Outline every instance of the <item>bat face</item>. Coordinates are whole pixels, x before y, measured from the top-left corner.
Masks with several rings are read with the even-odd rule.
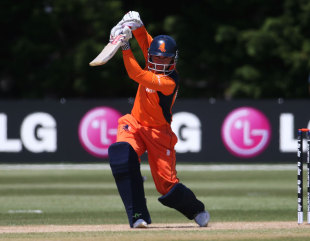
[[[88,64],[91,66],[97,66],[102,65],[108,62],[115,54],[120,47],[125,36],[122,34],[121,34],[117,36],[112,42],[108,43],[97,57]]]

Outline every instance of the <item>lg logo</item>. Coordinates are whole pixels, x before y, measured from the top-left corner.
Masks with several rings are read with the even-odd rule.
[[[95,156],[104,158],[108,156],[108,149],[110,145],[116,141],[118,123],[118,119],[121,117],[121,113],[114,109],[109,107],[97,107],[87,112],[82,119],[79,126],[79,136],[80,142],[86,151]],[[180,153],[191,152],[199,152],[201,149],[201,124],[199,118],[194,114],[186,112],[181,112],[173,115],[172,129],[176,134],[179,140],[175,147],[176,151]]]
[[[27,115],[22,122],[20,129],[20,139],[14,138],[8,138],[8,118],[6,114],[0,112],[0,152],[22,152],[23,146],[27,150],[34,153],[49,152],[55,152],[57,149],[57,138],[56,121],[50,114],[41,112],[37,112]]]
[[[225,146],[230,153],[238,157],[248,158],[249,157],[253,157],[263,152],[268,145],[271,137],[271,126],[267,118],[263,113],[256,109],[248,107],[241,107],[229,113],[223,123],[221,131],[222,136],[222,140]],[[173,115],[172,129],[176,134],[178,138],[178,142],[175,147],[175,148],[178,153],[194,152],[200,152],[201,150],[202,136],[201,123],[198,117],[191,113],[185,112],[181,112]]]
[[[236,109],[230,113],[228,115],[224,121],[221,131],[222,139],[225,146],[232,154],[238,157],[253,157],[261,153],[267,147],[271,137],[271,129],[269,121],[263,113],[256,109],[248,107],[242,107]]]
[[[112,108],[106,107],[97,107],[87,112],[82,119],[79,125],[79,139],[82,145],[86,151],[93,155],[97,157],[108,157],[108,147],[116,141],[118,120],[122,115],[118,111]]]

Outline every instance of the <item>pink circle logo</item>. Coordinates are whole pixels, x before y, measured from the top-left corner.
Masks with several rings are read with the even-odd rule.
[[[259,154],[267,147],[271,138],[271,127],[269,122],[265,115],[257,109],[249,107],[242,107],[234,110],[226,117],[222,126],[221,133],[222,139],[227,150],[235,156],[245,158],[257,156]]]
[[[80,122],[78,131],[79,135],[79,139],[82,145],[86,151],[93,155],[97,157],[108,157],[108,150],[109,146],[115,142],[117,134],[118,120],[121,116],[121,113],[120,113],[114,109],[107,107],[97,107],[92,109],[86,113]]]

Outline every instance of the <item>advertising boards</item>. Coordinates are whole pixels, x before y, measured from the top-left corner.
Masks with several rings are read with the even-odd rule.
[[[281,99],[265,100],[235,100],[229,101],[210,99],[178,99],[173,109],[173,115],[172,128],[178,138],[178,142],[175,147],[178,162],[225,163],[295,163],[297,148],[297,128],[310,128],[310,121],[309,100],[285,100]],[[77,100],[69,100],[61,99],[60,101],[52,100],[13,100],[0,102],[0,163],[80,163],[107,162],[107,149],[116,139],[118,118],[131,111],[133,101],[129,99]],[[143,155],[142,160],[147,159],[147,155]]]

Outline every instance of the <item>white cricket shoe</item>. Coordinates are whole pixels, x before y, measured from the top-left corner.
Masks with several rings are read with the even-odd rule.
[[[148,224],[142,219],[138,219],[133,225],[133,228],[147,228]]]
[[[197,224],[201,227],[205,227],[207,226],[210,219],[210,215],[207,211],[203,211],[203,212],[198,213],[195,217],[194,219]]]

